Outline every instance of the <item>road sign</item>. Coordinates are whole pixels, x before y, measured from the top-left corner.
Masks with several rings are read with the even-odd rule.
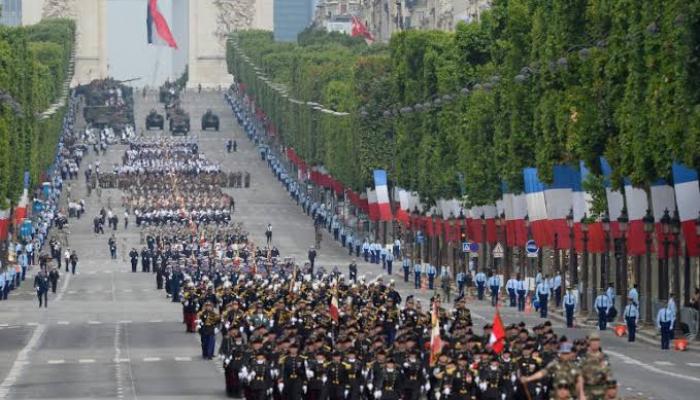
[[[472,253],[478,253],[479,251],[479,244],[475,242],[469,242],[469,251]]]
[[[469,242],[462,242],[462,252],[466,253],[469,252]]]
[[[503,258],[504,256],[504,249],[501,243],[499,241],[494,247],[492,252],[494,258]]]
[[[418,231],[416,234],[416,243],[419,244],[423,244],[423,243],[425,239],[423,234],[422,231]]]
[[[539,250],[539,249],[534,240],[528,240],[525,247],[526,248],[527,256],[530,257],[537,257]]]

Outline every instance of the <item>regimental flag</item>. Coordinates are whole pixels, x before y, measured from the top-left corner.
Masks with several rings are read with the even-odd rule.
[[[700,189],[697,171],[679,163],[674,163],[672,167],[674,183],[675,195],[678,208],[682,231],[685,241],[688,256],[700,256],[700,239],[696,232],[695,221],[698,217],[700,212]]]
[[[429,365],[433,367],[436,363],[443,346],[443,344],[440,335],[439,312],[438,303],[433,301],[432,310],[431,323],[431,327],[430,356]]]
[[[178,47],[173,35],[165,18],[161,13],[158,7],[158,0],[149,0],[147,8],[147,40],[149,44],[168,46],[175,49]]]
[[[373,173],[375,186],[377,210],[379,215],[378,216],[380,221],[392,221],[392,214],[389,196],[386,170],[374,170]]]
[[[356,16],[352,16],[352,21],[351,36],[356,37],[354,36],[359,36],[363,37],[368,44],[373,43],[374,39],[373,35],[369,31],[366,25]]]
[[[10,209],[0,209],[0,241],[3,241],[7,239],[9,231],[10,219]]]
[[[333,321],[337,323],[339,319],[339,311],[337,295],[337,289],[332,292],[334,293],[333,294],[331,300],[329,311],[330,316]]]
[[[493,324],[492,331],[489,338],[489,345],[495,353],[500,354],[504,350],[505,344],[505,329],[500,316],[498,309],[496,309],[493,320]]]

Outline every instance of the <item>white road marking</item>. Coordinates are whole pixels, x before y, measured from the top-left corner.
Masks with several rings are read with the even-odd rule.
[[[190,361],[193,359],[190,357],[175,357],[175,361]]]
[[[68,325],[71,323],[68,321],[59,321],[58,320],[57,325]]]
[[[0,327],[7,327],[10,325],[6,323],[2,323],[1,325],[0,323]]]
[[[142,359],[144,360],[142,361],[147,362],[156,362],[161,360],[161,358],[159,357],[146,357]]]
[[[127,293],[129,292],[132,292],[132,289],[125,289],[122,291]]]
[[[88,321],[87,323],[90,325],[98,325],[103,323],[100,321]]]
[[[25,365],[28,364],[28,354],[35,349],[38,344],[41,337],[44,333],[46,329],[44,325],[40,325],[33,331],[32,335],[27,343],[18,354],[8,373],[2,383],[0,383],[0,398],[6,398],[10,389],[14,384],[21,373]]]
[[[59,360],[48,360],[47,363],[52,365],[59,364],[65,364],[65,360],[61,359]]]
[[[121,320],[117,323],[122,324],[128,324],[133,322],[130,320]]]
[[[73,294],[78,293],[74,290],[70,290],[72,291],[68,291],[68,294]]]
[[[88,364],[95,363],[95,360],[93,359],[79,359],[78,362],[80,364]]]
[[[621,359],[624,363],[629,363],[628,360],[630,360],[634,363],[650,371],[672,377],[685,380],[696,382],[700,382],[700,378],[680,374],[664,370],[651,365],[646,364],[638,360],[636,360],[624,354],[609,350],[606,350],[606,353],[612,356]]]
[[[130,359],[128,358],[115,358],[113,361],[116,363],[126,363],[130,362]]]
[[[700,363],[690,362],[686,364],[689,366],[694,367],[700,367]]]
[[[26,325],[29,326],[37,326],[40,325],[36,322],[27,322]]]
[[[161,319],[153,319],[155,320],[151,320],[148,322],[155,323],[159,323],[164,321]]]
[[[666,361],[655,361],[654,364],[662,366],[673,366],[674,364],[672,362]]]
[[[103,274],[110,274],[113,272],[111,271],[103,271]]]

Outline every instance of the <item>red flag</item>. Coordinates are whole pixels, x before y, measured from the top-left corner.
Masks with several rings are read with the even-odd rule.
[[[432,327],[431,333],[430,352],[430,366],[434,366],[442,349],[443,344],[440,336],[439,313],[438,315],[439,310],[438,307],[437,302],[433,302],[431,323]]]
[[[493,351],[499,354],[503,351],[505,343],[505,329],[500,316],[498,309],[496,310],[493,321],[493,325],[489,340],[489,345]]]
[[[339,319],[339,313],[338,302],[337,297],[335,291],[332,297],[329,312],[332,320],[337,323]]]
[[[356,36],[360,36],[364,37],[368,44],[374,41],[374,39],[372,35],[369,31],[364,23],[357,17],[353,15],[352,20],[352,25],[351,36],[355,37]]]

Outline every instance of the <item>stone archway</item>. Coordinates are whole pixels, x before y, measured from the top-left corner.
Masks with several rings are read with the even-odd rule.
[[[272,30],[273,0],[177,0],[186,1],[188,24],[187,62],[189,69],[189,77],[188,86],[218,87],[227,85],[233,80],[228,73],[226,63],[226,37],[230,31],[248,29],[261,29]],[[58,17],[75,19],[77,28],[76,65],[72,86],[108,76],[107,25],[107,0],[23,0],[32,3],[31,7],[26,7],[41,13],[41,18]],[[37,19],[38,15],[27,19]]]

